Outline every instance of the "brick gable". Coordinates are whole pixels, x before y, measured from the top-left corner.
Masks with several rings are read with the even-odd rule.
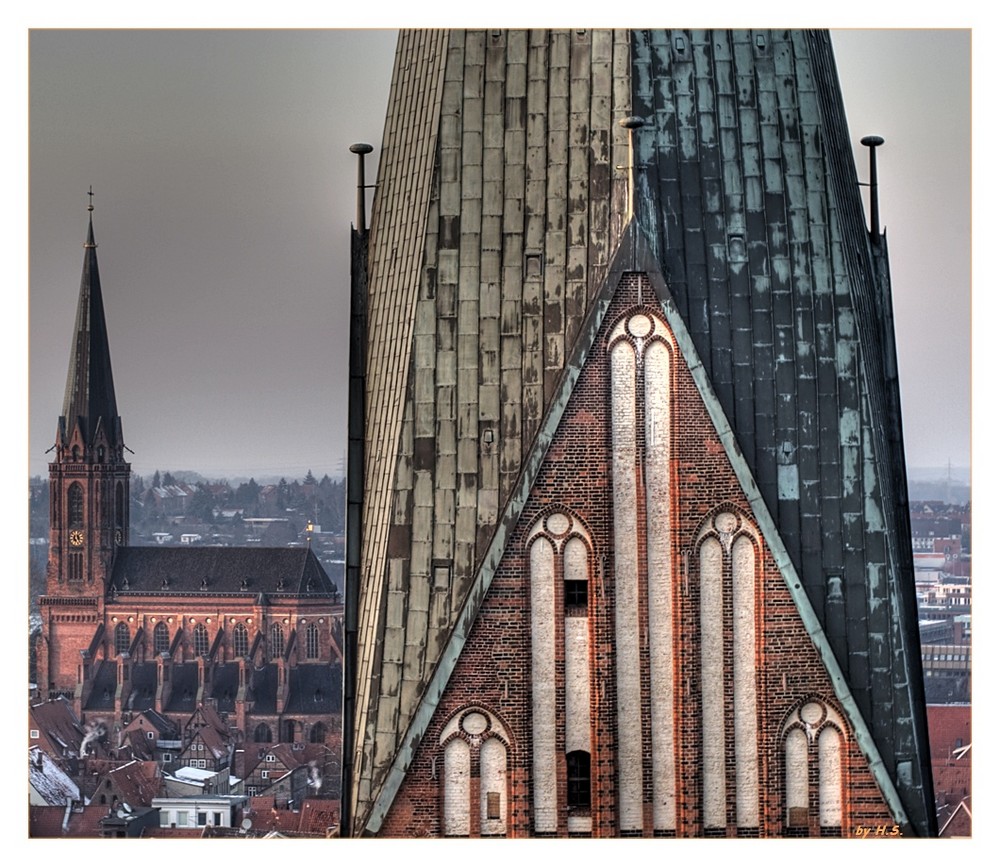
[[[540,726],[532,717],[532,620],[528,538],[555,511],[572,517],[588,536],[590,719],[590,835],[613,836],[620,832],[618,769],[623,742],[632,739],[641,743],[641,835],[653,836],[649,635],[638,636],[640,728],[632,732],[619,731],[615,569],[616,552],[611,405],[612,375],[606,346],[612,330],[627,312],[646,312],[663,321],[658,309],[639,305],[640,289],[646,302],[655,299],[645,277],[629,273],[620,285],[567,405],[529,497],[450,680],[380,833],[389,836],[441,835],[446,761],[440,737],[451,720],[479,707],[508,730],[506,787],[508,837],[536,834],[532,750]],[[670,538],[672,570],[676,806],[676,836],[700,836],[705,833],[701,785],[703,774],[703,724],[699,664],[702,650],[697,552],[698,537],[717,515],[736,515],[752,531],[752,510],[692,377],[679,353],[670,349]],[[812,743],[823,725],[843,717],[826,669],[809,636],[773,556],[757,533],[755,670],[759,835],[775,836],[786,832],[784,735],[792,726],[807,730]],[[840,832],[848,834],[855,825],[892,823],[888,809],[849,727],[844,725],[840,770],[845,795]],[[557,825],[552,834],[566,837],[582,826],[567,805],[565,720],[555,720]],[[647,623],[650,603],[644,574],[647,552],[646,478],[637,472],[637,560],[641,574],[637,604],[640,623]],[[555,708],[564,708],[566,691],[566,612],[560,593],[555,593],[551,641],[555,649]],[[482,737],[470,736],[469,833],[480,835],[480,785]],[[727,726],[725,754],[728,801],[724,835],[740,834],[733,811],[734,735]],[[815,749],[811,749],[808,817],[797,833],[819,834]],[[733,677],[732,618],[723,619],[724,668],[727,679]],[[805,709],[822,708],[827,717],[811,729]],[[732,608],[732,585],[722,582],[726,611]],[[723,716],[733,715],[732,691],[726,695]]]

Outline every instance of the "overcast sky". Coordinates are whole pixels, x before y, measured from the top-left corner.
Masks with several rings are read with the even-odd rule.
[[[374,176],[394,53],[394,30],[86,31],[35,30],[30,37],[30,421],[29,472],[44,475],[62,402],[86,231],[88,186],[94,186],[94,222],[119,409],[135,471],[194,469],[211,477],[337,474],[346,448],[348,231],[354,216],[355,159],[347,147],[358,140],[376,145],[368,170]],[[834,42],[853,140],[874,132],[887,139],[879,152],[880,210],[890,249],[908,464],[912,467],[968,465],[970,426],[970,40],[968,31],[859,31],[835,32]],[[856,145],[862,182],[867,180],[867,151]]]

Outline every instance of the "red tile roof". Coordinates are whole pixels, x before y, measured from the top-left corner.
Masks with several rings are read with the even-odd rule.
[[[30,711],[31,729],[38,729],[40,733],[78,754],[83,735],[83,731],[70,703],[64,697],[31,706]]]
[[[109,772],[108,776],[112,779],[115,789],[122,800],[133,808],[151,806],[152,800],[159,796],[161,780],[158,766],[156,762],[146,762],[134,761]]]
[[[303,801],[300,813],[301,817],[298,830],[302,832],[323,834],[325,836],[329,830],[335,827],[339,827],[340,821],[340,799],[307,799]]]
[[[935,794],[938,811],[939,832],[941,836],[971,836],[971,704],[950,704],[946,705],[927,705],[927,714]]]
[[[63,830],[66,812],[64,807],[33,806],[29,807],[29,836],[33,838],[100,837],[100,822],[108,813],[108,807],[103,805],[91,805],[78,810],[71,811],[67,829]]]

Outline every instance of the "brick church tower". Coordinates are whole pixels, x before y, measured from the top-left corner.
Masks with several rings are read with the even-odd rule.
[[[802,31],[405,31],[400,36],[370,229],[360,208],[355,239],[345,713],[345,829],[356,836],[665,837],[847,836],[865,828],[912,836],[936,834],[912,572],[886,244],[878,225],[866,226],[828,34]]]
[[[56,433],[55,458],[49,465],[51,514],[46,594],[40,601],[43,621],[43,633],[39,656],[39,682],[44,689],[72,694],[78,684],[79,648],[89,646],[102,619],[105,591],[116,548],[128,544],[130,464],[125,460],[121,420],[117,410],[92,219],[88,223],[83,269],[64,402]]]

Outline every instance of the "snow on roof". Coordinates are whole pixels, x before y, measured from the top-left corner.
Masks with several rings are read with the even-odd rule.
[[[217,772],[212,770],[189,767],[183,767],[176,770],[172,775],[176,779],[182,781],[204,782],[213,778]]]
[[[80,792],[76,783],[58,767],[46,753],[36,747],[29,749],[29,777],[30,785],[48,805],[57,806],[65,806],[67,799],[80,800]]]

